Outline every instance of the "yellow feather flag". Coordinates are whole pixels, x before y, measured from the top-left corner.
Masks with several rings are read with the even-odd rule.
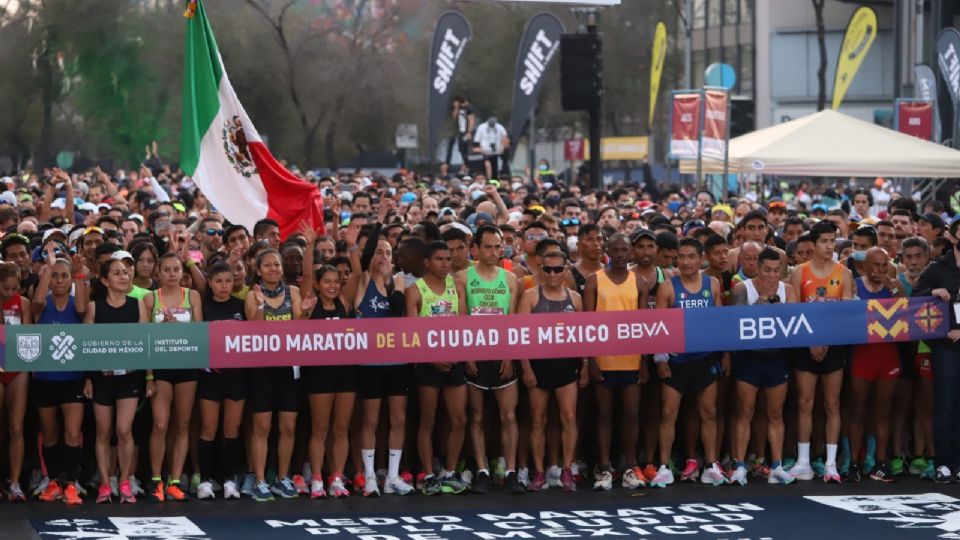
[[[846,30],[839,54],[836,68],[832,104],[834,110],[838,109],[858,70],[869,51],[878,33],[878,22],[876,12],[870,7],[860,7],[853,13]]]
[[[650,94],[649,113],[649,125],[652,130],[656,104],[658,96],[661,78],[664,65],[667,47],[667,36],[665,24],[662,21],[657,23],[654,36],[651,66]]]

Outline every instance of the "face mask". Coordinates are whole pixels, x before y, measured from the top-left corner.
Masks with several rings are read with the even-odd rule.
[[[504,258],[511,259],[513,255],[513,246],[511,245],[507,245],[503,247]]]
[[[853,260],[859,262],[865,261],[866,257],[866,251],[853,251],[852,256]]]
[[[839,260],[839,254],[835,252],[834,252],[832,256],[833,261],[836,262]]]
[[[548,170],[548,168],[546,164],[540,164],[538,168],[539,168],[540,171],[544,171]]]
[[[682,203],[678,201],[675,201],[668,203],[668,209],[673,213],[677,212],[682,205]]]

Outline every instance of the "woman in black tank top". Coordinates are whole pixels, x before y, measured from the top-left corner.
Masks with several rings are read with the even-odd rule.
[[[96,424],[96,453],[101,482],[97,503],[111,502],[111,489],[108,480],[112,472],[110,460],[110,439],[113,432],[114,406],[116,409],[116,430],[118,458],[122,482],[119,487],[121,502],[136,502],[129,482],[134,458],[134,443],[132,435],[132,424],[140,396],[152,397],[155,387],[154,382],[148,379],[144,385],[145,375],[143,371],[115,370],[89,373],[84,388],[84,394],[88,399],[92,399]],[[93,300],[89,303],[84,319],[84,323],[106,323],[110,324],[146,322],[148,315],[140,300],[126,296],[131,284],[131,267],[123,260],[110,260],[101,266],[98,279],[93,280]]]

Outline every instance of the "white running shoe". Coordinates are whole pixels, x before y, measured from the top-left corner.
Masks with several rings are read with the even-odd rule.
[[[809,463],[802,463],[798,462],[788,471],[791,476],[797,480],[812,480],[815,475],[813,470]]]
[[[226,480],[223,485],[223,489],[224,499],[240,499],[240,493],[236,484],[233,480]]]
[[[546,473],[546,485],[549,489],[550,487],[561,488],[562,486],[562,482],[560,478],[562,471],[560,467],[556,465],[551,465],[548,469]]]
[[[47,476],[40,477],[31,479],[30,487],[33,487],[32,496],[35,498],[39,497],[47,488],[50,482],[49,477]],[[34,476],[36,477],[38,473],[35,471]]]
[[[118,478],[115,476],[111,476],[108,478],[108,482],[111,489],[112,496],[115,498],[119,497],[118,485],[119,487]]]
[[[779,484],[788,485],[796,481],[796,478],[786,471],[781,467],[771,470],[768,479],[768,484]]]
[[[135,476],[131,475],[128,478],[131,488],[131,490],[134,496],[141,496],[145,495],[145,491],[143,489],[141,484]]]
[[[198,484],[197,490],[196,497],[201,500],[208,499],[215,499],[215,494],[211,482],[207,481],[204,481]]]
[[[631,490],[645,487],[646,484],[641,471],[637,467],[633,467],[625,470],[623,474],[621,483],[622,487]]]
[[[367,476],[365,479],[365,484],[363,490],[363,497],[379,497],[380,493],[378,485],[375,476]]]
[[[650,481],[649,486],[652,487],[663,488],[674,483],[674,476],[672,470],[665,465],[661,465],[655,477]]]
[[[329,478],[328,493],[331,497],[340,498],[349,497],[350,492],[349,491],[344,484],[342,475],[335,475]]]
[[[593,486],[593,490],[598,491],[610,491],[612,487],[613,478],[611,472],[608,470],[604,470],[598,473],[595,478],[596,478],[595,482]]]
[[[470,469],[466,469],[460,473],[460,478],[462,483],[466,485],[468,489],[472,486],[473,474]]]
[[[711,484],[714,486],[721,486],[729,483],[728,479],[725,475],[723,470],[718,463],[714,462],[710,466],[705,468],[700,477],[701,483],[706,484]]]
[[[525,488],[529,488],[530,481],[529,474],[529,468],[524,467],[517,470],[517,478],[519,483]]]
[[[745,466],[738,466],[735,470],[731,476],[729,480],[730,484],[743,486],[747,485],[748,481],[748,472]]]
[[[394,494],[402,496],[407,495],[414,491],[413,486],[409,485],[402,479],[398,477],[391,478],[386,478],[384,485],[384,494]]]
[[[310,498],[312,499],[325,498],[327,494],[324,487],[322,480],[312,479],[310,482]]]

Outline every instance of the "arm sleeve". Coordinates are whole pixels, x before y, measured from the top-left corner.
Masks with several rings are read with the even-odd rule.
[[[368,271],[370,263],[374,254],[381,235],[382,223],[376,223],[367,240],[360,261],[362,271]]]

